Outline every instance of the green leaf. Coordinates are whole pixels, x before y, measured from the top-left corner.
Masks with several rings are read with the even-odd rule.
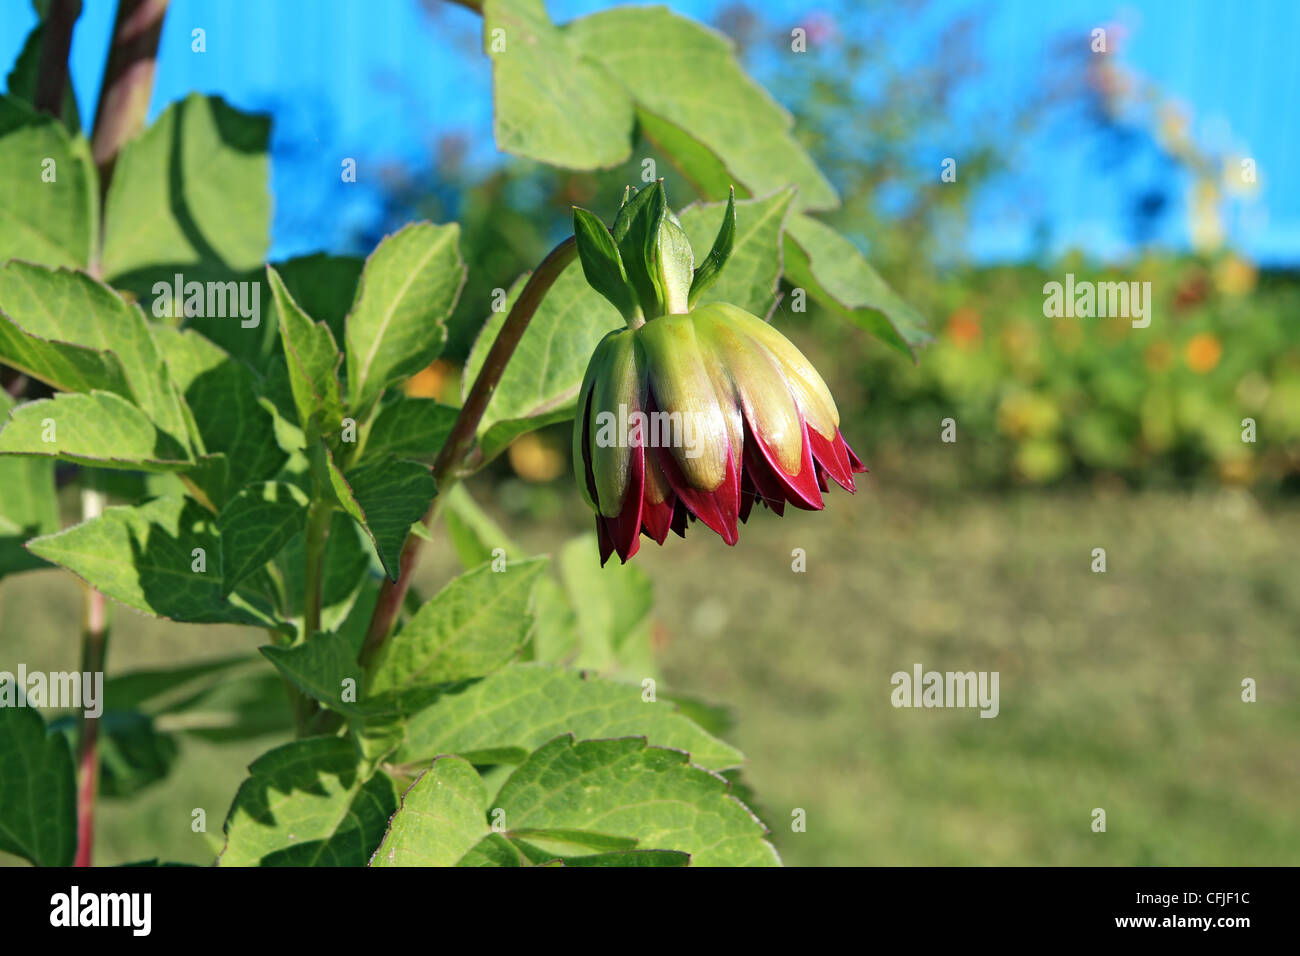
[[[153,329],[155,339],[195,424],[201,449],[204,453],[223,456],[226,465],[221,482],[204,482],[204,490],[218,507],[224,505],[230,496],[249,483],[274,476],[286,461],[286,456],[277,444],[274,418],[258,400],[259,383],[253,371],[196,332],[158,326]]]
[[[118,158],[106,200],[102,261],[103,272],[113,283],[138,290],[150,288],[154,279],[171,283],[175,273],[182,273],[186,281],[214,278],[214,274],[254,270],[264,263],[269,241],[270,199],[267,187],[270,119],[237,111],[220,98],[193,94],[169,106],[143,134],[127,143]]]
[[[280,741],[293,735],[294,717],[284,691],[283,680],[259,661],[253,671],[245,671],[209,685],[178,702],[163,709],[155,718],[159,728],[216,743],[244,741],[269,737]]]
[[[373,548],[363,529],[346,513],[336,511],[331,520],[322,574],[321,629],[327,631],[334,631],[349,617],[371,575]],[[276,564],[283,578],[287,607],[302,608],[304,600],[305,534],[295,536],[278,555]],[[292,619],[297,626],[302,627],[301,615]],[[377,566],[373,574],[380,573]]]
[[[191,498],[161,498],[136,507],[110,507],[100,516],[60,532],[35,539],[27,545],[32,552],[73,572],[110,598],[151,615],[198,623],[238,623],[283,629],[268,612],[237,593],[227,597],[222,590],[221,545],[214,517]]]
[[[638,848],[674,850],[690,854],[694,866],[772,866],[780,863],[774,848],[763,838],[767,830],[729,790],[728,782],[712,772],[690,764],[688,755],[679,751],[649,746],[643,737],[577,742],[566,734],[539,748],[514,772],[493,801],[492,809],[503,809],[507,831],[528,831],[532,838],[539,831],[589,831],[636,840]]]
[[[97,753],[99,760],[99,784],[101,795],[110,798],[127,798],[163,780],[170,774],[180,751],[175,735],[159,731],[149,715],[127,711],[105,710],[99,721],[97,736]],[[73,750],[77,749],[82,724],[80,714],[60,718],[51,724],[51,728],[64,734]]]
[[[327,466],[333,493],[339,505],[361,525],[372,542],[386,572],[392,580],[397,580],[400,570],[400,553],[412,525],[425,514],[436,493],[436,485],[428,467],[420,463],[388,457],[370,460],[344,474],[337,467],[328,453]]]
[[[650,746],[640,737],[576,742],[566,734],[537,749],[511,775],[483,815],[484,784],[468,761],[442,756],[408,790],[373,861],[374,865],[535,865],[553,862],[583,865],[682,865],[686,854],[696,866],[772,866],[780,863],[761,823],[729,791],[729,783],[718,775],[689,763],[686,753]],[[625,855],[638,851],[669,851],[673,856],[633,861]],[[487,819],[505,826],[505,832],[491,832]],[[606,852],[574,853],[575,848]]]
[[[567,866],[684,866],[690,862],[689,854],[674,851],[634,850],[635,840],[584,831],[545,832],[549,843],[562,848],[552,853],[519,837],[531,835],[526,832],[509,836],[486,830],[483,808],[488,796],[482,779],[469,763],[455,756],[440,756],[420,775],[402,797],[398,812],[393,816],[387,833],[370,866],[509,866],[545,865],[557,862]],[[587,848],[615,848],[608,852],[573,855],[572,846]]]
[[[508,559],[522,558],[526,553],[507,534],[472,498],[463,483],[456,483],[446,495],[441,507],[441,512],[453,547],[462,566],[467,569],[476,567],[492,559],[494,550],[501,548]]]
[[[690,854],[666,850],[627,850],[581,856],[563,855],[558,857],[522,840],[514,842],[536,866],[557,859],[566,867],[678,867],[690,865]]]
[[[388,821],[397,808],[397,795],[392,780],[381,772],[366,778],[355,745],[344,737],[315,737],[294,741],[263,754],[249,767],[250,775],[238,790],[225,823],[226,843],[217,861],[223,866],[361,866],[367,863],[384,836]]]
[[[574,665],[608,673],[633,663],[624,653],[648,628],[654,597],[652,583],[644,571],[633,564],[606,567],[595,573],[599,565],[599,554],[595,535],[588,534],[571,539],[560,551],[560,578],[570,605],[575,611],[580,650]],[[647,676],[644,667],[638,672],[632,667],[634,677]]]
[[[551,23],[542,0],[486,0],[483,6],[484,51],[493,59],[495,138],[500,150],[569,169],[604,169],[620,162],[630,154],[634,109],[617,81],[569,40],[565,34]]]
[[[97,177],[87,141],[71,137],[58,119],[35,112],[30,106],[9,95],[0,97],[0,262],[17,257],[53,266],[85,267],[89,263],[98,227],[98,194]]]
[[[454,307],[467,274],[459,249],[459,226],[417,222],[384,239],[366,261],[352,310],[346,320],[347,366],[349,405],[353,412],[365,415],[385,388],[423,369],[439,355],[446,340],[446,320]]]
[[[305,528],[309,500],[307,495],[294,485],[281,482],[263,482],[248,486],[232,498],[221,511],[218,521],[222,549],[223,593],[228,595],[240,581],[272,559],[293,537]]]
[[[484,837],[454,865],[461,867],[521,867],[531,865],[523,855],[521,849],[500,833],[493,832]]]
[[[40,337],[27,332],[0,310],[0,359],[7,365],[60,390],[82,392],[98,389],[131,398],[131,391],[118,358],[111,351]]]
[[[527,642],[533,625],[531,606],[534,584],[547,568],[547,558],[535,558],[506,564],[506,570],[498,572],[489,563],[453,579],[435,597],[424,605],[384,646],[374,666],[367,695],[387,696],[402,703],[437,685],[492,673],[517,656]]]
[[[574,207],[574,232],[580,262],[587,282],[615,306],[626,320],[640,314],[640,308],[617,247],[608,229],[600,219],[585,209]]]
[[[83,350],[78,366],[84,377],[82,382],[48,380],[57,388],[102,388],[132,400],[163,431],[182,444],[187,441],[186,423],[171,377],[141,309],[124,301],[115,291],[86,274],[65,269],[54,270],[13,260],[0,269],[0,305],[5,317],[0,319],[0,358],[10,362],[10,347],[17,349],[24,340],[29,349],[37,346],[33,336],[112,354],[121,371],[104,357],[103,379],[98,379]],[[30,368],[32,374],[42,377],[40,368]],[[72,361],[71,352],[65,351],[62,358]],[[130,390],[120,388],[123,377]],[[22,367],[20,352],[14,364]]]
[[[76,851],[76,785],[72,755],[66,738],[60,733],[47,731],[39,712],[20,700],[23,691],[9,673],[0,682],[0,850],[18,855],[39,866],[70,866]]]
[[[566,26],[564,31],[582,55],[602,63],[636,103],[642,127],[709,199],[724,200],[731,182],[743,186],[747,195],[764,195],[792,184],[799,186],[795,206],[800,209],[826,209],[838,206],[836,193],[792,133],[793,117],[742,70],[727,37],[663,7],[622,7],[585,17]],[[727,172],[726,178],[715,176],[719,163]],[[655,128],[645,122],[647,116],[660,121]]]
[[[435,759],[430,768],[422,772],[403,795],[382,842],[370,862],[370,866],[453,866],[465,857],[483,838],[487,828],[484,810],[488,795],[480,776],[467,761],[455,756],[442,756]]]
[[[342,356],[327,325],[314,321],[293,300],[273,267],[267,266],[267,276],[280,318],[279,326],[294,403],[298,413],[298,421],[305,432],[310,432],[312,421],[319,434],[333,435],[342,425],[343,414],[338,372]]]
[[[344,341],[346,315],[356,295],[365,260],[354,256],[335,256],[322,253],[317,253],[275,263],[274,267],[290,295],[307,314],[328,325],[336,341]]]
[[[514,664],[453,693],[449,693],[408,720],[405,740],[394,759],[401,763],[414,763],[439,753],[457,753],[473,758],[489,750],[513,763],[558,734],[571,733],[580,738],[598,738],[645,734],[652,743],[689,752],[695,764],[718,770],[741,765],[743,757],[739,751],[699,728],[670,701],[645,702],[641,685],[618,683],[548,664]]]
[[[152,471],[183,471],[195,466],[187,454],[171,437],[158,430],[140,409],[112,393],[95,391],[88,394],[57,394],[53,398],[26,403],[11,410],[9,419],[0,430],[0,455],[10,454],[40,456],[79,462],[105,468]]]
[[[338,633],[318,633],[291,647],[263,646],[259,650],[283,674],[307,695],[341,713],[358,716],[381,710],[356,699],[363,685],[363,672],[357,661],[357,651],[346,636]],[[353,701],[344,700],[344,681],[352,681]]]
[[[399,395],[381,407],[370,429],[362,454],[366,458],[386,456],[432,461],[442,449],[458,414],[458,409],[440,403],[435,400]]]
[[[852,243],[830,227],[809,216],[796,214],[787,221],[785,237],[785,276],[792,285],[804,288],[810,296],[838,315],[852,322],[915,361],[915,349],[931,341],[921,315],[891,290]]]
[[[104,687],[105,700],[117,711],[138,711],[151,715],[165,713],[171,707],[218,683],[231,680],[251,666],[264,670],[256,658],[246,654],[242,654],[171,668],[140,670],[107,677]]]
[[[456,483],[447,494],[440,511],[448,535],[462,568],[470,569],[492,559],[499,547],[508,561],[526,557],[526,552],[473,500],[463,483]],[[556,661],[569,657],[576,644],[575,616],[558,583],[549,575],[538,579],[534,590],[533,607],[535,622],[532,641],[532,657],[539,660]]]
[[[719,156],[688,132],[648,110],[638,108],[637,113],[637,125],[641,134],[650,146],[663,153],[682,176],[699,195],[718,202],[736,188],[742,197],[750,195],[752,191],[739,181]]]
[[[0,530],[0,576],[48,566],[44,562],[27,551],[24,545],[29,538],[58,531],[59,515],[53,462],[45,459],[1,456],[0,462]],[[0,389],[0,413],[6,413],[13,403],[9,395]]]
[[[38,23],[30,32],[7,79],[8,95],[21,100],[35,109],[35,101],[42,47],[45,33],[44,23]],[[69,133],[76,135],[80,130],[80,120],[74,87],[69,78],[64,85],[64,92],[59,116]]]
[[[479,426],[478,439],[484,462],[492,459],[519,435],[573,417],[577,395],[589,360],[598,342],[608,331],[625,325],[618,312],[586,283],[580,263],[574,262],[563,271],[538,308],[492,396]],[[528,276],[523,276],[511,288],[505,311],[493,313],[478,336],[466,364],[464,380],[466,392],[478,374],[510,308],[519,295]]]
[[[787,189],[763,198],[742,201],[735,204],[736,229],[730,241],[724,235],[727,204],[717,203],[692,205],[681,212],[682,225],[691,241],[699,247],[716,233],[718,242],[730,242],[731,250],[725,267],[701,287],[696,303],[727,302],[759,316],[769,315],[775,306],[782,268],[782,235],[793,194],[793,190]]]
[[[554,662],[569,661],[574,658],[578,642],[576,615],[561,586],[554,578],[549,576],[539,581],[535,594],[535,611],[536,623],[532,644],[532,658],[539,661]]]

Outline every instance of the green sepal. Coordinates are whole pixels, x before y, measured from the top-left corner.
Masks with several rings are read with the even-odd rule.
[[[634,289],[630,282],[617,247],[609,230],[600,219],[587,210],[574,206],[574,233],[580,261],[588,284],[613,304],[627,321],[631,322],[641,316],[641,309]]]
[[[676,216],[668,209],[658,231],[656,256],[659,268],[653,275],[665,312],[671,314],[685,314],[689,309],[689,295],[694,269],[694,254],[688,238]]]
[[[664,314],[665,306],[662,296],[662,280],[658,281],[659,231],[667,212],[666,196],[661,182],[656,182],[646,189],[636,193],[624,205],[616,218],[612,233],[629,280],[647,319]]]
[[[688,307],[693,307],[700,296],[717,281],[733,250],[736,230],[735,189],[732,185],[723,219],[709,254],[695,271],[688,295]]]

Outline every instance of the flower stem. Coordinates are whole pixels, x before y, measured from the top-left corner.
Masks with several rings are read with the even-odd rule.
[[[119,0],[93,128],[92,154],[100,175],[100,196],[106,195],[116,159],[124,144],[143,127],[152,91],[158,43],[169,0]]]
[[[94,829],[94,811],[97,797],[99,772],[97,753],[99,718],[87,716],[83,711],[79,735],[77,824],[78,840],[74,866],[87,867],[92,865]],[[84,587],[83,605],[82,672],[89,675],[103,673],[105,666],[108,635],[106,598],[87,583]],[[82,490],[82,520],[92,520],[102,514],[104,503],[103,493],[90,487]]]
[[[555,246],[529,278],[502,326],[432,468],[437,494],[422,520],[426,527],[431,527],[443,496],[460,477],[460,467],[473,447],[478,426],[498,383],[539,305],[560,274],[576,257],[576,245],[572,236]],[[363,666],[370,665],[392,628],[410,584],[422,544],[422,537],[408,533],[400,558],[398,580],[384,579],[359,658]]]
[[[44,22],[44,30],[34,98],[34,104],[38,111],[57,117],[61,116],[68,76],[67,62],[74,26],[80,11],[78,0],[53,0]]]
[[[326,543],[333,509],[319,497],[315,497],[309,508],[305,541],[304,616],[304,639],[310,640],[313,635],[320,630],[322,597],[322,582]]]
[[[151,94],[157,48],[168,0],[120,0],[95,117],[92,151],[100,176],[100,220],[102,228],[102,208],[117,155],[128,138],[142,128]],[[93,851],[94,815],[98,789],[98,719],[83,716],[79,747],[80,774],[77,807],[78,841],[75,866],[91,866]],[[102,673],[106,667],[107,643],[107,609],[105,597],[87,584],[83,595],[84,623],[82,639],[83,672]],[[82,520],[93,519],[103,512],[105,498],[83,471]],[[45,84],[41,96],[53,96],[54,79],[43,75],[56,67],[46,59],[54,52],[43,48],[41,68]],[[98,240],[89,271],[99,277],[100,252]],[[65,14],[71,6],[55,1],[50,18]],[[54,108],[56,114],[61,109],[62,84]],[[51,23],[46,27],[56,32],[65,28]],[[66,84],[66,52],[61,70]],[[71,22],[66,27],[70,38]]]

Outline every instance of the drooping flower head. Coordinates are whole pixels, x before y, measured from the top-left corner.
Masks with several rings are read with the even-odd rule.
[[[678,220],[667,207],[661,182],[625,200],[611,231],[588,211],[575,208],[575,235],[586,280],[620,310],[629,326],[606,334],[593,353],[579,395],[573,441],[578,483],[596,513],[602,565],[616,551],[624,563],[638,550],[641,533],[662,544],[671,529],[683,536],[689,519],[699,520],[732,546],[756,502],[781,515],[787,503],[806,510],[821,510],[830,479],[852,493],[855,474],[866,470],[840,434],[837,406],[819,374],[794,345],[762,319],[725,302],[695,306],[700,295],[716,280],[732,249],[736,221],[733,195],[712,249],[699,268]]]

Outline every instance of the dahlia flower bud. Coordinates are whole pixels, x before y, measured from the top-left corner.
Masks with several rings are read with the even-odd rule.
[[[671,529],[684,536],[688,520],[699,520],[733,546],[756,501],[781,515],[786,504],[819,511],[831,479],[852,493],[855,474],[866,470],[839,433],[839,414],[827,386],[802,353],[768,323],[734,306],[717,302],[693,308],[697,296],[716,279],[731,250],[735,229],[734,196],[712,251],[697,270],[682,228],[667,210],[661,183],[626,201],[611,232],[586,210],[575,209],[575,236],[587,281],[618,307],[630,326],[605,335],[591,357],[579,395],[573,438],[575,467],[580,488],[596,513],[602,566],[615,551],[624,563],[638,550],[641,533],[662,544]]]

